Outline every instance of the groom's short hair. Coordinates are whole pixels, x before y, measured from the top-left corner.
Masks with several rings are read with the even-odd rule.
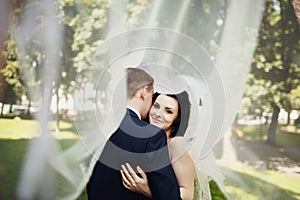
[[[127,68],[127,98],[131,99],[132,98],[134,97],[136,93],[141,87],[148,86],[151,90],[153,87],[154,80],[153,79],[148,73],[143,70],[139,68]]]

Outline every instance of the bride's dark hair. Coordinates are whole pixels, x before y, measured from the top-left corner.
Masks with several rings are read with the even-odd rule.
[[[166,95],[175,99],[178,101],[178,105],[179,107],[178,111],[178,115],[176,119],[173,123],[170,137],[180,136],[184,136],[185,133],[187,129],[190,115],[190,109],[191,105],[189,100],[189,96],[187,92],[185,91],[182,92],[178,94],[166,94]],[[152,101],[154,103],[156,99],[156,98],[161,94],[156,92],[156,93],[153,94]]]

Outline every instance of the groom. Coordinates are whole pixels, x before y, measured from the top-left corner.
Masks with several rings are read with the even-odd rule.
[[[106,143],[99,160],[98,159],[87,187],[88,200],[92,200],[100,199],[107,200],[134,200],[149,199],[145,196],[128,190],[122,185],[122,180],[120,170],[123,164],[127,163],[135,167],[139,166],[146,171],[147,176],[153,199],[164,200],[173,200],[180,199],[180,195],[178,183],[170,163],[166,135],[164,131],[142,120],[146,119],[152,103],[153,87],[153,78],[143,70],[138,68],[127,68],[127,96],[128,102],[127,111],[119,127],[112,135]]]

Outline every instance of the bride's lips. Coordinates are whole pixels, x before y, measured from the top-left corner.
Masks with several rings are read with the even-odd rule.
[[[153,122],[158,123],[164,123],[164,122],[156,118],[154,118],[152,117]]]

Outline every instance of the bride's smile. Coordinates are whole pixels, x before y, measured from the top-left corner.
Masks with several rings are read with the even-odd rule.
[[[176,118],[177,118],[179,106],[178,105],[178,101],[172,97],[162,94],[157,97],[157,98],[153,104],[150,111],[149,116],[150,123],[155,125],[159,127],[165,131],[167,134],[171,129],[171,127]]]

